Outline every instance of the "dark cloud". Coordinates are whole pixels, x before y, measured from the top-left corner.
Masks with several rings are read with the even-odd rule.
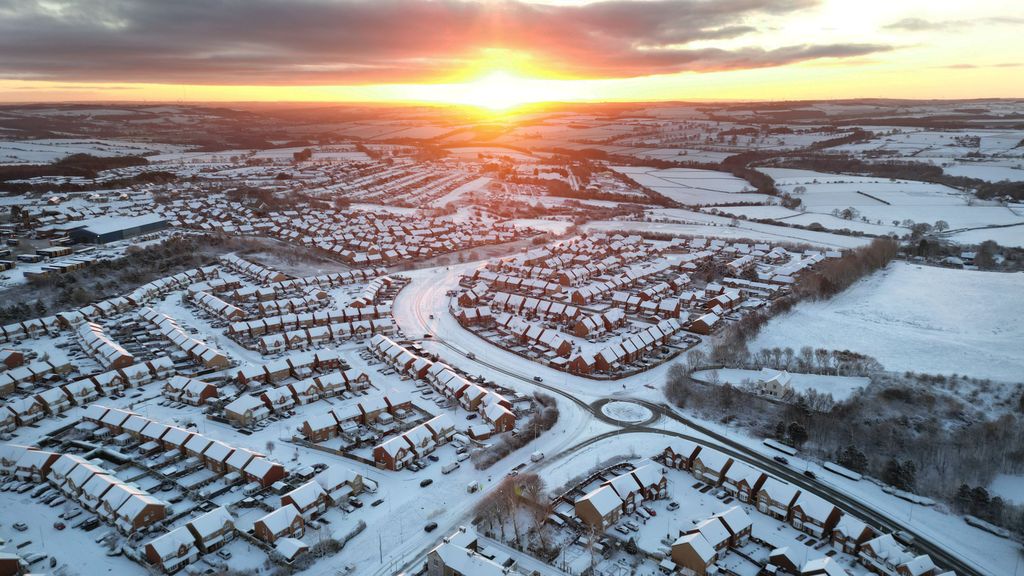
[[[347,84],[374,82],[411,82],[443,79],[463,69],[486,49],[506,49],[529,54],[543,70],[589,78],[628,77],[684,71],[709,71],[776,66],[814,59],[854,57],[891,48],[872,44],[794,45],[768,50],[755,47],[734,49],[694,48],[693,42],[736,39],[756,31],[755,23],[767,16],[792,14],[816,4],[819,0],[609,0],[577,6],[555,6],[512,0],[484,1],[440,0],[249,0],[244,2],[217,0],[0,0],[0,73],[1,77],[37,80],[227,84]]]

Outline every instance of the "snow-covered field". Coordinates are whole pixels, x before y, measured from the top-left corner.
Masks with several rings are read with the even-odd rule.
[[[1016,504],[1024,504],[1024,475],[1018,475],[1000,474],[993,480],[988,489],[994,495]]]
[[[647,187],[675,201],[689,205],[709,205],[744,202],[755,203],[771,203],[775,200],[768,195],[755,193],[749,183],[728,173],[714,171],[682,168],[660,169],[627,166],[612,168],[616,171],[625,175],[640,185]]]
[[[753,350],[774,346],[799,348],[806,345],[831,349],[847,349],[876,357],[888,370],[943,374],[954,374],[1019,382],[1024,374],[1024,357],[1021,346],[1024,341],[1024,274],[1013,274],[949,269],[895,262],[886,269],[864,279],[830,301],[801,303],[793,311],[770,321],[749,347]]]
[[[53,162],[74,154],[82,153],[102,157],[141,155],[155,153],[176,153],[182,151],[184,147],[167,144],[159,144],[111,140],[55,139],[42,139],[38,140],[16,140],[0,141],[0,164],[43,164]]]
[[[869,379],[865,377],[856,377],[791,373],[790,386],[797,392],[806,392],[813,389],[821,393],[831,394],[835,400],[839,401],[847,399],[855,390],[865,387],[869,383]],[[736,386],[747,383],[756,384],[763,376],[760,371],[740,369],[720,369],[695,372],[693,376],[696,380],[711,382],[715,377],[719,383],[726,383]]]

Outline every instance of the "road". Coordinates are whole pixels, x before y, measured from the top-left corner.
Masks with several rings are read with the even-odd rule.
[[[615,393],[614,399],[641,404],[655,415],[642,424],[623,424],[605,415],[599,407],[609,394],[590,394],[597,399],[588,401],[581,392],[570,387],[550,384],[563,377],[567,385],[570,376],[499,349],[463,328],[447,313],[448,291],[457,287],[459,276],[472,268],[463,265],[417,271],[412,282],[401,291],[395,302],[395,320],[407,337],[422,340],[423,344],[445,349],[444,360],[451,361],[453,352],[458,358],[457,366],[471,373],[483,368],[557,395],[590,418],[598,420],[615,428],[549,453],[541,463],[529,467],[533,470],[541,470],[584,448],[618,435],[642,433],[669,438],[682,438],[709,446],[824,498],[875,527],[891,532],[902,530],[914,535],[917,549],[930,555],[936,563],[965,576],[983,576],[988,573],[950,552],[948,547],[936,543],[891,515],[831,486],[820,479],[813,479],[681,414],[668,405]],[[697,434],[689,434],[650,427],[662,418],[674,421]],[[642,385],[647,375],[642,374],[621,380],[625,390]],[[428,546],[402,568],[414,567],[425,558]],[[451,528],[465,522],[469,515],[468,510],[453,523]],[[576,429],[582,432],[587,427],[579,424]],[[534,380],[543,374],[543,381]]]

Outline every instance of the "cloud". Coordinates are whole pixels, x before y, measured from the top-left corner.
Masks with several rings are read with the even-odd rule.
[[[451,77],[493,49],[525,54],[545,71],[585,78],[631,77],[686,71],[703,72],[777,66],[824,58],[848,58],[892,49],[878,44],[797,45],[766,49],[755,46],[727,49],[705,47],[715,41],[735,41],[758,30],[754,24],[775,16],[788,16],[817,4],[819,0],[608,0],[573,6],[538,4],[517,0],[291,0],[249,0],[245,2],[209,0],[0,0],[0,77],[36,80],[266,85],[436,81]]]
[[[965,20],[930,20],[919,18],[907,18],[888,24],[884,28],[892,30],[915,32],[951,30],[963,29],[980,25],[1019,25],[1024,24],[1024,18],[1006,17],[988,17]]]

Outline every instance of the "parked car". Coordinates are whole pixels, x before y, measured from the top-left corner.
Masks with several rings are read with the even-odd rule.
[[[652,516],[657,516],[656,512],[652,507],[648,506],[643,506],[643,508],[646,512]]]
[[[466,420],[473,420],[477,418],[478,416],[479,415],[475,413],[471,413],[466,416]]]
[[[679,508],[679,504],[675,501],[670,501],[668,505],[667,504],[667,509],[671,511],[677,510]]]
[[[426,478],[420,482],[420,487],[425,487],[431,485],[434,481],[430,478]]]
[[[66,526],[63,522],[57,522],[53,523],[53,527],[58,530],[63,530],[67,527]]]
[[[624,527],[620,525],[616,525],[614,529],[624,535],[626,535],[630,534],[630,531]]]
[[[217,551],[217,555],[226,560],[230,560],[232,556],[231,552],[223,549]]]
[[[350,497],[349,502],[352,506],[356,508],[360,508],[363,507],[363,502],[356,498],[351,498]]]
[[[27,524],[23,522],[17,522],[12,525],[15,530],[23,532],[27,530],[28,528]]]
[[[433,454],[431,454],[427,456],[428,459],[433,462],[437,462],[439,461],[439,457]]]
[[[773,459],[775,461],[782,464],[789,464],[788,459],[785,458],[781,456],[774,456]]]
[[[817,477],[815,473],[813,471],[809,470],[805,470],[804,472],[803,470],[803,475],[811,479],[816,479]]]
[[[534,376],[533,379],[534,381],[539,382],[543,382],[543,378],[539,376]]]
[[[384,499],[378,499],[374,501],[373,501],[371,505],[371,506],[376,507],[380,505],[384,502]]]
[[[429,522],[424,528],[425,531],[429,533],[436,529],[438,525],[437,524],[436,522]]]

